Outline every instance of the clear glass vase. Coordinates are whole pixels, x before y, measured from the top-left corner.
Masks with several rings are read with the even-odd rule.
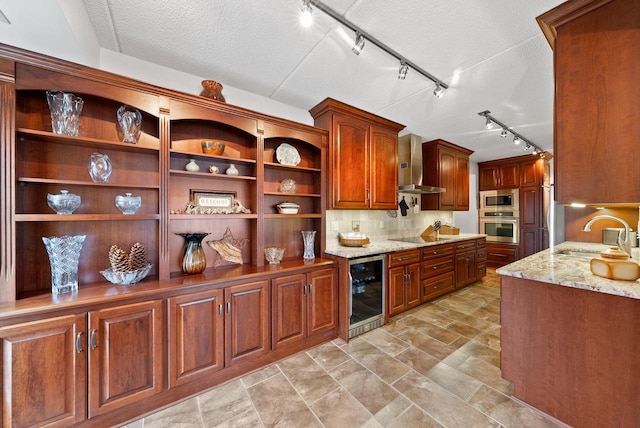
[[[209,233],[176,233],[185,239],[185,246],[182,261],[182,271],[186,274],[198,274],[203,272],[206,268],[206,255],[201,245],[202,241]]]
[[[123,142],[133,144],[137,144],[139,138],[142,118],[140,111],[128,105],[122,105],[117,111],[118,124],[123,133]]]
[[[316,231],[301,231],[303,239],[304,247],[303,260],[310,260],[315,259],[314,248],[314,244]]]
[[[78,136],[79,118],[83,108],[83,99],[73,94],[59,91],[46,91],[46,95],[52,121],[52,131],[57,134]]]
[[[80,254],[86,235],[66,235],[59,237],[42,237],[45,246],[50,260],[52,284],[52,294],[58,294],[78,291],[78,266]]]

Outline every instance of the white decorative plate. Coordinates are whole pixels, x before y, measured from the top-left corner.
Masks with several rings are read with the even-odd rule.
[[[276,152],[276,159],[280,164],[290,166],[297,166],[300,162],[300,156],[297,150],[291,145],[286,143],[282,143],[277,147]]]

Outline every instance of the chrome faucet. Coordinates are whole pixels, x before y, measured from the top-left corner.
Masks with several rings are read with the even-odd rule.
[[[599,220],[605,219],[618,221],[620,223],[624,226],[624,230],[620,231],[617,241],[618,246],[621,250],[625,252],[631,257],[631,247],[632,245],[630,235],[630,228],[628,224],[623,220],[619,218],[609,215],[597,215],[590,219],[584,226],[582,230],[587,232],[591,230],[592,224]]]

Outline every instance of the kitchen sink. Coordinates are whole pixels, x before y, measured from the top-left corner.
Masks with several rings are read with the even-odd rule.
[[[556,250],[554,254],[559,255],[563,255],[580,258],[590,258],[597,257],[599,256],[599,252],[582,251],[574,250]]]

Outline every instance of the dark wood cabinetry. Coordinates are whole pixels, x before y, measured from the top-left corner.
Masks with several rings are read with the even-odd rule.
[[[420,294],[421,283],[420,279],[421,267],[420,265],[421,257],[420,249],[390,253],[387,258],[388,274],[388,312],[389,316],[396,315],[421,303]]]
[[[640,112],[638,105],[640,86],[628,83],[637,81],[640,67],[640,56],[637,48],[640,44],[640,6],[636,0],[571,0],[538,17],[538,21],[554,52],[555,100],[554,120],[555,198],[559,204],[582,203],[602,205],[613,204],[632,204],[635,208],[640,200],[640,170],[636,160],[640,158]]]
[[[422,195],[421,208],[427,210],[469,211],[469,191],[470,169],[469,156],[474,152],[443,140],[435,140],[423,143],[422,147],[423,161],[423,184],[446,188],[444,193]]]
[[[421,282],[422,280],[421,301],[425,302],[455,289],[454,271],[455,267],[454,254],[454,244],[443,244],[432,247],[422,248]]]
[[[272,280],[272,312],[273,348],[277,349],[294,343],[313,335],[337,330],[337,288],[336,273],[334,269],[325,269],[305,274],[299,274],[282,277]]]
[[[45,320],[12,325],[7,327],[0,328],[0,340],[2,347],[2,426],[11,427],[40,426],[59,427],[67,427],[86,419],[87,360],[86,315],[70,315]]]
[[[461,288],[477,280],[477,260],[476,252],[477,252],[475,240],[455,244],[455,284],[456,288]]]
[[[486,264],[493,267],[500,267],[515,261],[519,259],[518,244],[511,244],[487,242],[486,247]]]
[[[518,188],[520,185],[520,174],[519,169],[520,167],[518,163],[506,160],[498,163],[493,162],[484,164],[479,169],[479,190],[509,189]]]
[[[328,190],[330,194],[329,208],[364,209],[380,209],[393,210],[397,208],[398,166],[397,146],[398,142],[398,133],[404,126],[332,99],[327,98],[309,111],[315,120],[315,125],[329,131],[329,159]]]

